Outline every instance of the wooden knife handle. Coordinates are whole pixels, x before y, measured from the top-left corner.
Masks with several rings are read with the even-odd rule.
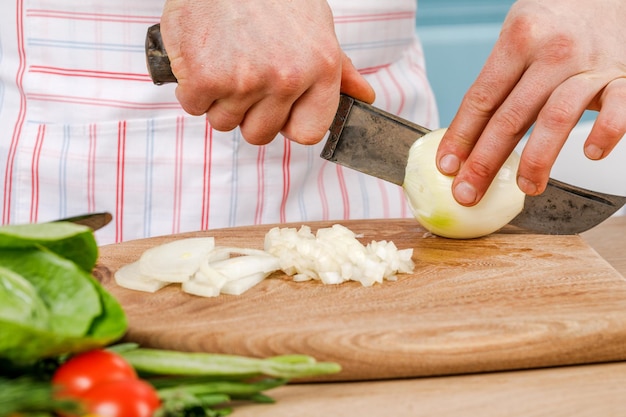
[[[176,83],[177,80],[171,69],[170,61],[164,46],[163,43],[160,30],[160,24],[156,24],[148,28],[146,37],[145,48],[147,65],[150,76],[154,83],[158,85],[169,83]]]

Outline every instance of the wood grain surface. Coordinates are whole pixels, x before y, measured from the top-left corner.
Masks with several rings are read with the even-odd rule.
[[[361,382],[309,384],[294,384],[269,391],[276,404],[243,404],[235,409],[234,417],[317,417],[321,416],[352,417],[509,417],[624,417],[626,408],[624,401],[626,394],[626,362],[611,364],[583,365],[568,367],[411,379]]]
[[[458,241],[429,236],[412,220],[381,220],[340,222],[363,236],[363,242],[374,240],[393,240],[399,248],[414,248],[415,272],[396,281],[364,289],[357,282],[328,287],[316,282],[294,283],[278,273],[243,295],[202,298],[184,294],[174,285],[152,295],[119,288],[112,279],[113,272],[123,264],[136,260],[146,248],[177,238],[192,236],[216,236],[217,244],[261,248],[264,236],[271,226],[259,226],[218,230],[134,241],[102,247],[96,274],[126,310],[130,324],[126,339],[143,345],[187,351],[223,352],[261,357],[286,353],[307,353],[319,359],[339,362],[344,370],[328,380],[365,380],[470,373],[610,361],[626,359],[626,280],[579,236],[550,236],[519,233],[511,228],[481,239]],[[310,223],[312,229],[329,226],[333,223]]]

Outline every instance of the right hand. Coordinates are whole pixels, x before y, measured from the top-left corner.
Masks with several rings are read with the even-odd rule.
[[[313,144],[322,140],[336,113],[340,91],[370,103],[374,101],[374,91],[358,72],[340,48],[334,29],[333,17],[326,0],[292,0],[288,2],[278,2],[270,0],[166,0],[161,22],[162,38],[170,59],[172,70],[178,81],[176,95],[184,110],[193,115],[206,114],[211,126],[217,130],[225,131],[240,127],[242,135],[248,142],[258,145],[267,144],[279,133],[294,141],[304,144]]]

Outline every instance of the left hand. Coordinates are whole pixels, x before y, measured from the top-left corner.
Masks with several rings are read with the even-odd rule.
[[[478,203],[501,166],[534,122],[535,126],[522,153],[517,179],[520,189],[528,195],[536,195],[544,192],[552,166],[568,136],[586,109],[600,111],[584,147],[585,155],[594,161],[606,157],[626,132],[626,35],[623,28],[626,23],[626,2],[622,0],[518,0],[511,9],[503,25],[501,34],[483,69],[467,93],[439,148],[437,158],[439,169],[445,174],[456,175],[452,192],[459,203],[470,207]]]

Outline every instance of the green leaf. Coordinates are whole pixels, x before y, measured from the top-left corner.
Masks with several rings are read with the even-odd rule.
[[[43,247],[75,263],[84,271],[91,272],[98,258],[98,247],[92,230],[88,227],[67,222],[55,222],[51,223],[12,225],[0,227],[0,250],[7,249],[22,249],[38,247]]]
[[[91,275],[79,268],[74,263],[63,258],[54,253],[34,248],[29,249],[0,251],[0,265],[22,276],[32,284],[50,311],[51,330],[61,335],[72,336],[82,336],[87,333],[94,318],[100,315],[102,311],[100,300],[100,295],[92,283]]]
[[[34,328],[43,329],[48,329],[50,325],[50,312],[39,296],[34,286],[27,280],[20,275],[6,268],[0,266],[0,320],[6,320],[30,326]]]
[[[4,270],[9,270],[9,276],[17,275],[31,284],[36,291],[40,301],[33,301],[47,306],[49,313],[49,324],[47,328],[42,326],[35,321],[17,319],[8,314],[0,316],[0,356],[22,363],[27,363],[36,359],[83,351],[108,345],[122,337],[127,327],[127,320],[124,312],[118,302],[89,274],[72,262],[44,249],[29,249],[0,251],[0,264]]]

